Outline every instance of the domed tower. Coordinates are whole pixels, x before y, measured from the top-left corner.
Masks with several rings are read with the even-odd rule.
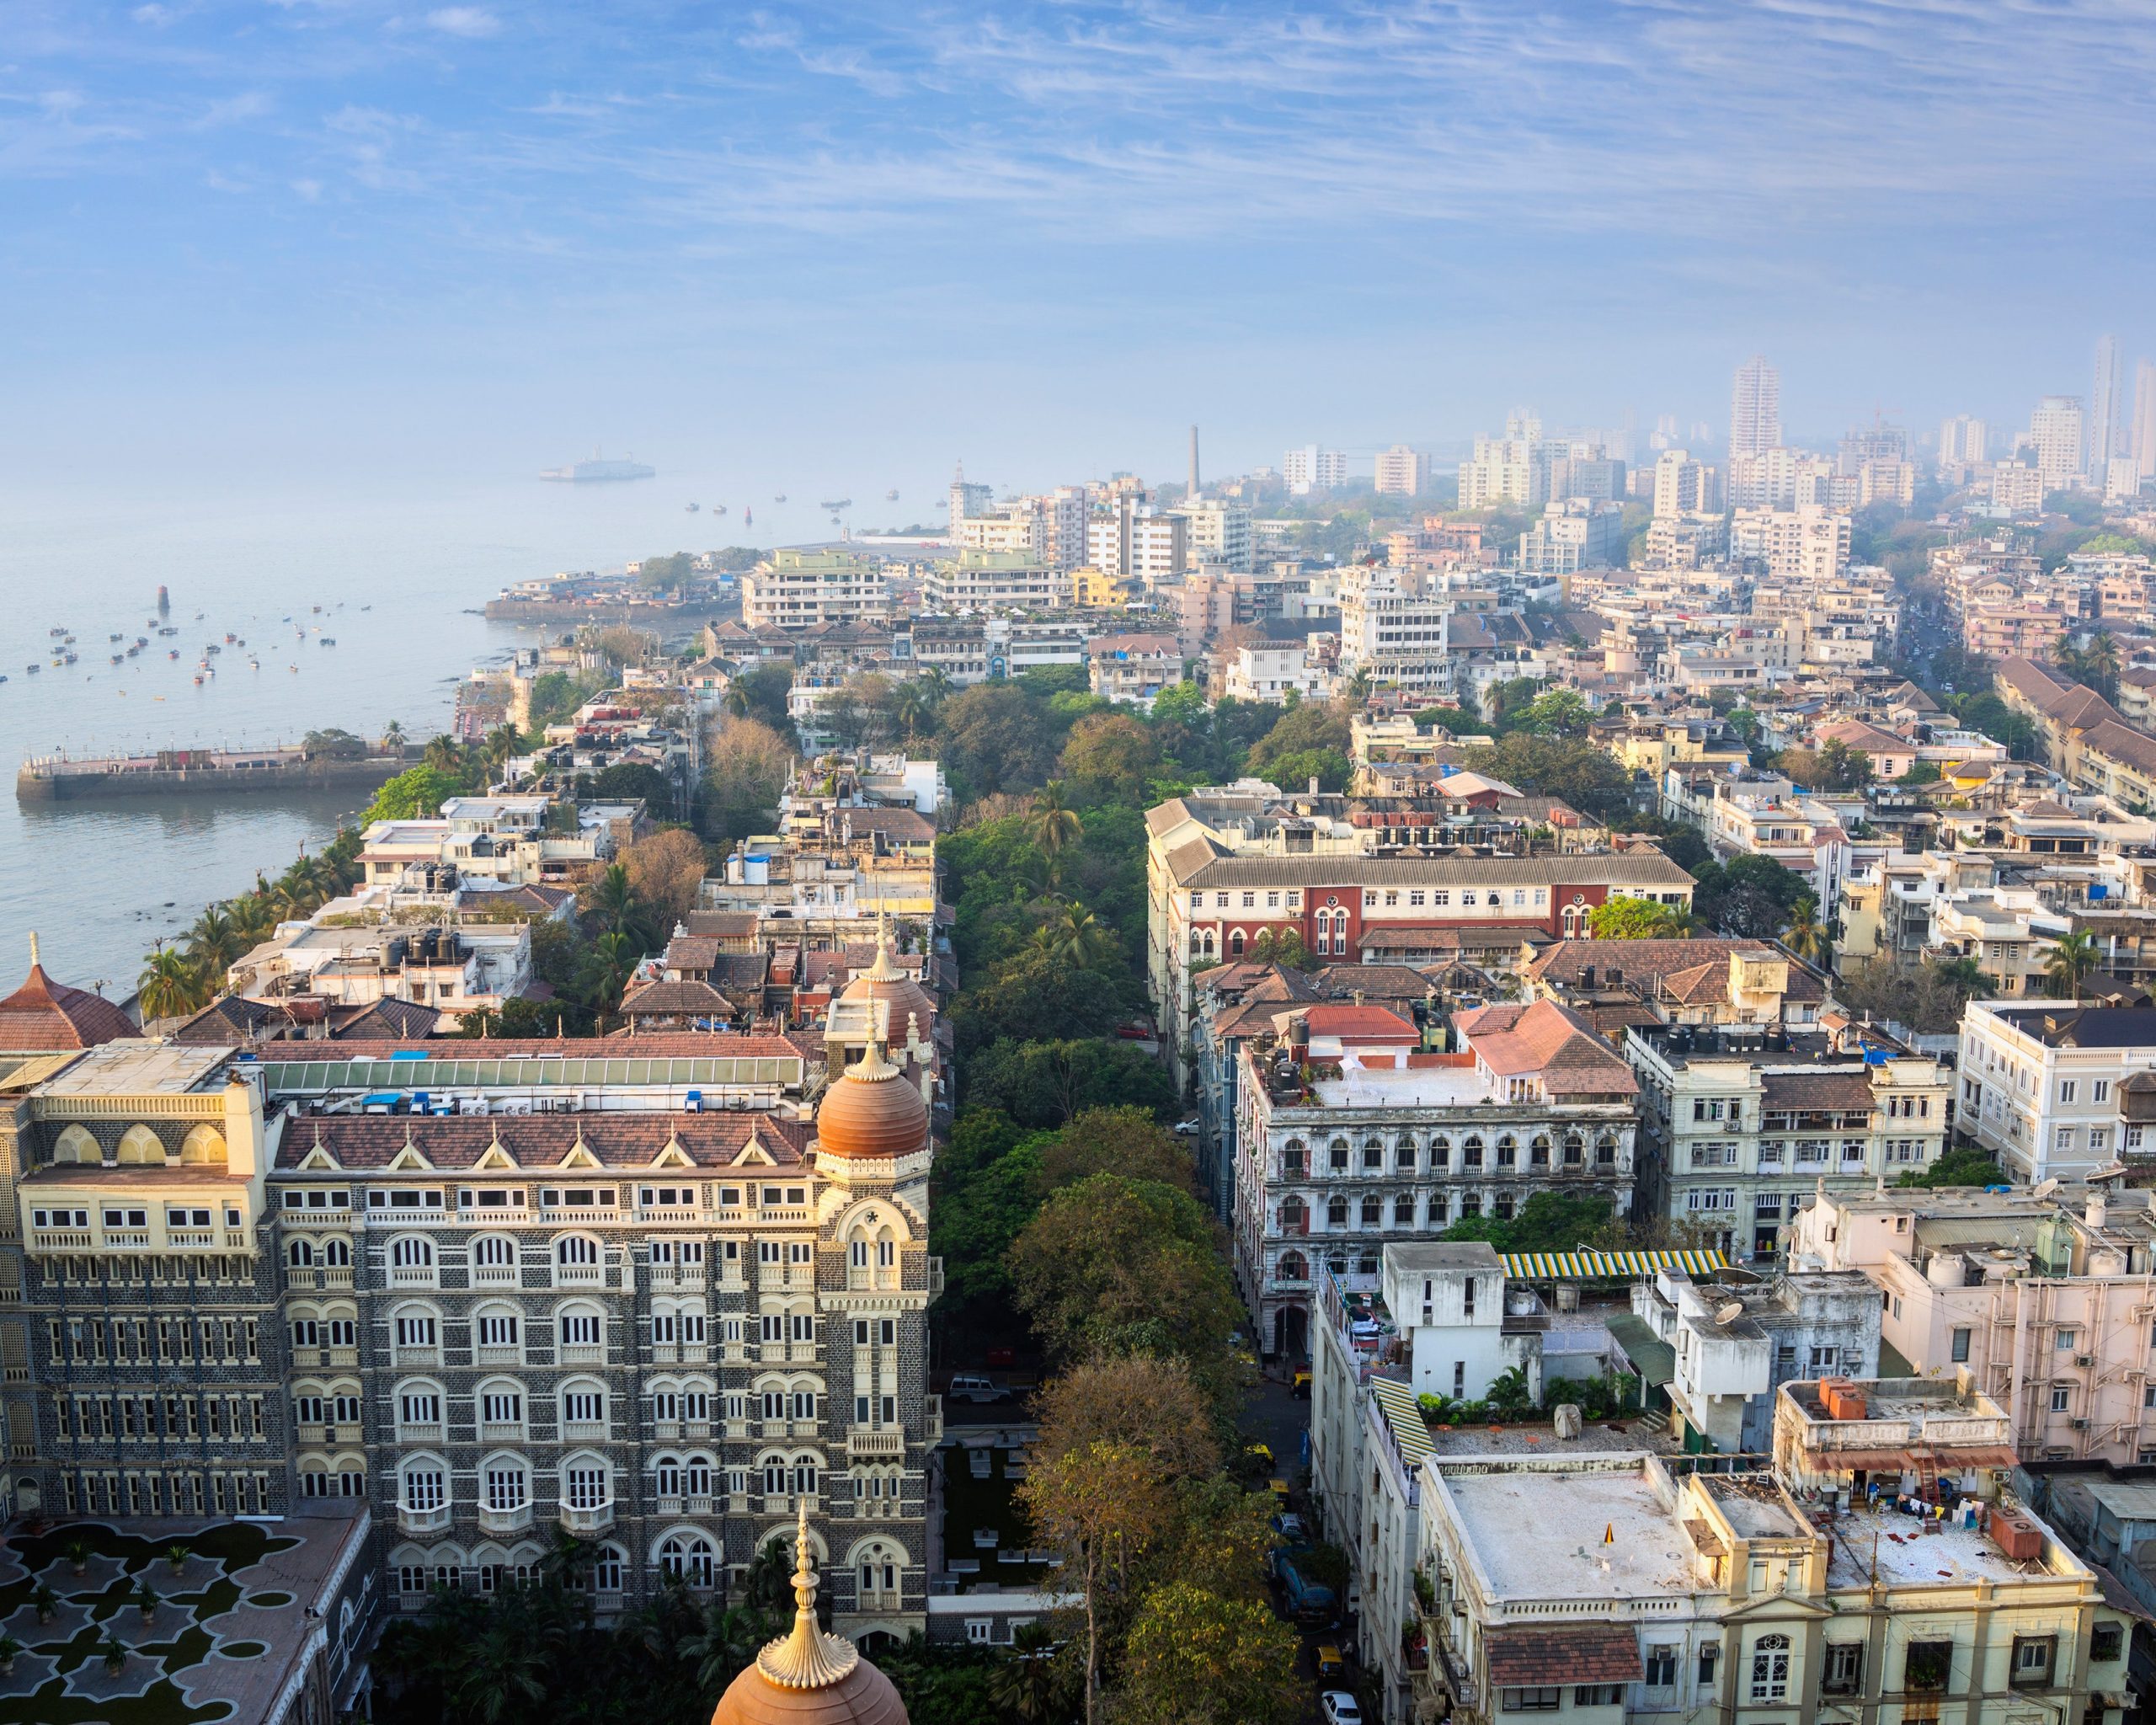
[[[885,1055],[880,1039],[872,1040],[863,1058],[831,1081],[817,1108],[814,1144],[820,1172],[848,1189],[886,1183],[925,1215],[926,1183],[931,1146],[929,1109],[920,1091]]]
[[[838,1050],[837,1059],[850,1062],[864,1057],[871,1043],[880,1039],[903,1062],[916,1065],[923,1074],[924,1094],[931,1096],[937,1060],[934,1033],[937,1009],[931,995],[896,964],[883,917],[878,918],[876,957],[871,967],[853,978],[834,1001],[827,1016],[825,1039],[827,1049]]]
[[[811,1557],[805,1500],[798,1510],[794,1580],[798,1610],[791,1634],[767,1643],[727,1689],[713,1713],[711,1725],[907,1725],[908,1714],[892,1682],[846,1638],[821,1631],[816,1618],[817,1574]]]

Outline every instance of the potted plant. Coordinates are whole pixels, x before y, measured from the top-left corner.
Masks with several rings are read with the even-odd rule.
[[[172,1574],[178,1578],[182,1573],[185,1564],[191,1553],[191,1547],[184,1543],[176,1543],[168,1547],[165,1556]]]
[[[10,1634],[0,1632],[0,1676],[5,1676],[12,1674],[17,1657],[23,1650],[22,1644]]]
[[[62,1547],[62,1555],[70,1564],[75,1575],[80,1577],[85,1574],[93,1550],[88,1541],[77,1538]]]
[[[124,1669],[128,1656],[128,1648],[109,1632],[106,1638],[98,1650],[109,1673],[116,1676]]]
[[[160,1602],[160,1597],[145,1575],[139,1583],[134,1598],[146,1625],[152,1619]]]
[[[58,1597],[49,1585],[40,1583],[30,1597],[40,1625],[49,1624],[56,1613]]]

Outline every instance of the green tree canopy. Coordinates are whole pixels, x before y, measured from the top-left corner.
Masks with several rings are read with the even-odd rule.
[[[1091,1108],[1133,1106],[1145,1108],[1164,1119],[1172,1116],[1180,1102],[1172,1080],[1158,1061],[1131,1043],[1101,1039],[1022,1041],[1006,1039],[990,1044],[974,1055],[966,1073],[963,1097],[969,1105],[1001,1108],[1024,1126],[1057,1127]]]
[[[360,817],[363,826],[376,821],[435,818],[444,800],[462,793],[469,788],[462,778],[423,764],[406,770],[384,782]]]

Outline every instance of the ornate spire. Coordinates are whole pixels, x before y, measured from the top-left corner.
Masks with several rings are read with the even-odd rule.
[[[29,934],[30,965],[33,969],[38,969],[40,964],[40,944],[39,937],[36,932],[33,931]]]
[[[859,1662],[858,1650],[845,1638],[822,1632],[816,1620],[816,1597],[819,1578],[814,1567],[805,1497],[798,1499],[794,1588],[798,1610],[791,1634],[766,1644],[757,1655],[756,1666],[761,1674],[773,1683],[787,1689],[812,1690],[833,1685],[850,1674]]]
[[[865,974],[870,980],[888,981],[901,980],[905,974],[893,961],[888,942],[887,918],[884,912],[879,910],[878,916],[877,951],[873,965]]]

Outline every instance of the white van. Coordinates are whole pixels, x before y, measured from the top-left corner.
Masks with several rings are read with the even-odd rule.
[[[952,1379],[947,1397],[951,1402],[963,1401],[977,1403],[997,1402],[1009,1397],[1009,1391],[986,1376],[959,1375]]]

